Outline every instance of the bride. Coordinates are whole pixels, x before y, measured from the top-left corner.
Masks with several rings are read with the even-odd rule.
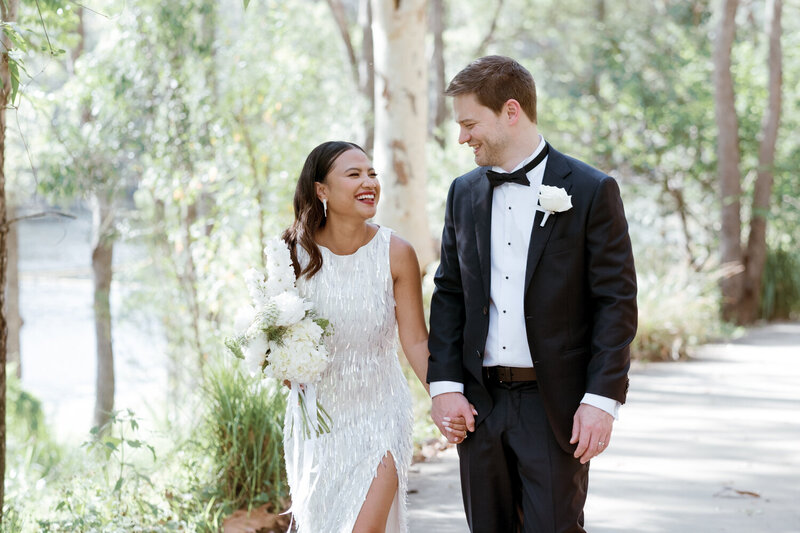
[[[332,361],[316,385],[318,399],[331,417],[331,430],[315,441],[311,484],[302,484],[288,468],[293,502],[292,510],[299,533],[404,532],[408,531],[406,508],[407,477],[412,453],[412,404],[409,389],[397,358],[396,341],[397,336],[414,373],[427,388],[427,332],[423,311],[419,265],[413,247],[389,229],[367,222],[375,215],[381,189],[376,173],[364,151],[355,144],[337,141],[320,144],[308,155],[298,181],[294,197],[294,223],[282,234],[290,249],[301,295],[313,302],[318,315],[330,320],[334,333],[324,339]],[[450,440],[460,440],[467,434],[463,420],[451,422]],[[286,431],[284,441],[287,458],[291,456],[294,444]]]

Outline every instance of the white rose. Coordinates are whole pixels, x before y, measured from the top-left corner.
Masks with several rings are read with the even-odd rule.
[[[562,188],[553,186],[541,185],[539,192],[539,203],[544,210],[556,213],[566,211],[572,208],[571,196],[567,195],[566,190]]]
[[[267,339],[263,335],[259,335],[251,339],[250,339],[245,348],[245,363],[251,374],[257,374],[261,373],[263,364],[265,359],[266,352],[269,346]]]
[[[278,315],[274,323],[279,326],[291,326],[304,318],[307,308],[307,304],[303,299],[293,292],[283,292],[272,299],[278,311]]]

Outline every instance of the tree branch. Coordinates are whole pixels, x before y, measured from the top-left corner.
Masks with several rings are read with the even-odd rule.
[[[24,220],[29,219],[43,218],[49,216],[55,216],[72,219],[76,219],[76,216],[69,213],[58,211],[45,211],[37,213],[11,218],[5,223],[9,226],[14,223]]]
[[[492,20],[490,28],[487,34],[477,48],[474,57],[480,57],[485,55],[485,50],[490,43],[494,38],[494,34],[496,30],[499,16],[504,0],[498,0]]]
[[[342,0],[326,0],[331,10],[338,27],[341,36],[346,48],[356,86],[361,88],[361,83],[359,73],[359,67],[355,52],[348,27],[346,14]]]

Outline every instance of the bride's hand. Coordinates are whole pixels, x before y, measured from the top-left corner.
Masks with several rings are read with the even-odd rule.
[[[442,423],[448,433],[448,437],[454,437],[456,443],[462,442],[466,437],[468,432],[465,417],[461,416],[452,419],[448,418],[445,418]]]
[[[291,388],[292,384],[292,382],[288,380],[283,380],[283,385],[289,388]],[[305,389],[305,384],[300,384],[299,387],[301,391],[304,391]]]

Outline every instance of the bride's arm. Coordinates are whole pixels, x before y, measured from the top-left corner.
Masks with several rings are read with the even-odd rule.
[[[405,355],[416,375],[425,388],[429,390],[426,378],[429,352],[427,343],[428,333],[425,321],[423,307],[420,269],[416,254],[412,246],[408,242],[393,234],[391,238],[390,251],[390,257],[391,269],[394,282],[394,291],[399,337]]]

